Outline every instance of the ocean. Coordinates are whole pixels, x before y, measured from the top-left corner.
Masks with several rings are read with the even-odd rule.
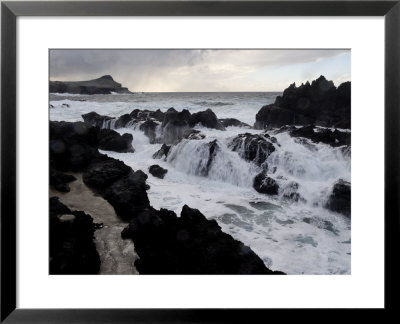
[[[150,186],[148,193],[151,205],[156,208],[166,208],[174,211],[179,215],[183,205],[198,209],[209,219],[215,219],[224,231],[252,248],[270,269],[283,271],[288,274],[351,274],[351,226],[349,218],[327,210],[324,206],[331,192],[334,183],[339,179],[351,182],[351,158],[342,148],[302,141],[292,137],[286,132],[276,134],[272,129],[269,134],[277,139],[276,150],[267,158],[268,170],[278,182],[280,188],[277,197],[258,193],[252,186],[253,179],[261,171],[260,167],[241,158],[238,153],[228,149],[228,141],[238,134],[249,133],[259,134],[264,131],[243,127],[229,127],[223,131],[196,126],[206,137],[200,140],[184,140],[172,147],[166,160],[153,160],[152,155],[161,148],[161,144],[150,144],[148,137],[136,127],[115,129],[120,133],[129,133],[133,135],[134,153],[101,152],[122,161],[134,170],[140,169],[149,175],[147,182]],[[274,102],[278,92],[237,93],[145,93],[98,95],[84,95],[50,94],[50,120],[62,121],[83,121],[81,115],[93,111],[101,115],[118,117],[135,109],[160,110],[164,112],[172,107],[179,111],[186,109],[193,113],[211,108],[218,118],[235,118],[252,126],[255,121],[255,116],[261,107]],[[218,140],[221,148],[207,176],[202,176],[198,171],[199,164],[206,163],[208,156],[203,147],[212,140]],[[169,170],[164,179],[155,178],[147,171],[153,163]],[[298,184],[297,192],[303,198],[296,202],[285,199],[293,190],[293,182]]]

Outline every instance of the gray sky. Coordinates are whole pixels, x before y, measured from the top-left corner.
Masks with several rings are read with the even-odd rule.
[[[350,81],[351,72],[350,61],[350,50],[50,50],[50,80],[77,81],[94,79],[106,74],[112,75],[115,80],[132,91],[157,92],[167,91],[171,92],[188,91],[282,91],[292,82],[300,83],[313,80],[322,75],[331,80],[337,85],[345,81]]]

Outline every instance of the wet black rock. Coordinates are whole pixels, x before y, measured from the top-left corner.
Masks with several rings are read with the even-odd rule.
[[[190,129],[189,123],[189,119],[191,115],[188,110],[184,110],[178,113],[174,108],[170,108],[165,114],[161,127],[162,129],[161,142],[165,144],[173,144],[184,136],[185,132]]]
[[[156,142],[156,136],[157,138],[156,130],[159,123],[149,119],[142,123],[139,127],[139,129],[143,131],[146,136],[149,137],[150,143],[153,144]]]
[[[92,217],[82,211],[72,211],[59,201],[59,197],[50,197],[50,220],[49,224],[50,228],[50,274],[98,274],[100,267],[100,259],[94,243],[94,235],[95,227]]]
[[[76,180],[77,179],[73,176],[57,170],[52,166],[50,166],[50,185],[55,189],[58,191],[63,192],[69,192],[70,190],[68,183]]]
[[[323,143],[328,144],[335,147],[340,146],[346,145],[350,145],[351,137],[351,132],[342,132],[336,129],[333,131],[329,129],[320,128],[316,128],[312,125],[308,125],[291,131],[290,134],[293,137],[300,137],[307,138],[316,143]]]
[[[192,114],[189,119],[189,123],[190,127],[194,127],[195,125],[200,124],[205,127],[210,128],[221,130],[225,130],[225,128],[211,109],[207,109],[206,111],[203,111]]]
[[[274,179],[268,176],[263,172],[261,173],[260,173],[254,178],[253,185],[254,188],[257,192],[270,195],[277,195],[279,190],[279,186]]]
[[[121,93],[125,93],[129,94],[131,92],[126,88],[121,86],[121,84],[114,81],[110,75],[105,75],[97,79],[86,81],[49,81],[49,89],[50,93],[60,93],[83,94],[111,94],[112,92]]]
[[[99,144],[99,134],[103,132],[107,134],[113,133],[119,134],[111,130],[103,129],[101,130],[97,127],[92,127],[85,123],[81,122],[74,123],[62,122],[50,122],[50,157],[51,165],[58,171],[74,171],[83,172],[83,181],[109,202],[113,206],[120,217],[128,220],[135,216],[136,214],[149,206],[149,201],[146,191],[149,187],[146,183],[147,175],[139,170],[135,172],[129,167],[118,161],[100,153],[97,148]],[[128,140],[131,142],[131,136]]]
[[[83,114],[82,117],[85,123],[89,124],[91,126],[96,126],[102,128],[105,126],[106,122],[110,122],[112,120],[116,120],[114,119],[116,118],[112,117],[101,115],[95,112],[89,112],[91,113]]]
[[[331,210],[342,214],[348,217],[352,216],[351,215],[351,184],[343,179],[340,179],[334,184],[332,192],[327,202],[326,207]]]
[[[161,179],[163,179],[165,175],[168,171],[168,170],[163,168],[158,165],[153,165],[149,167],[149,171],[152,175]]]
[[[220,227],[215,220],[207,220],[201,212],[185,205],[182,210],[180,218],[174,212],[163,209],[159,210],[149,209],[139,214],[122,232],[122,237],[131,239],[140,258],[134,263],[140,274],[284,274],[281,272],[269,270],[262,261],[251,249],[222,231]]]
[[[77,122],[73,123],[65,122],[59,122],[51,121],[49,126],[50,130],[50,159],[53,167],[59,171],[80,171],[86,167],[91,161],[95,157],[100,154],[97,149],[98,141],[98,128],[89,126],[89,125],[83,122]]]
[[[168,155],[169,151],[171,147],[170,145],[163,144],[161,148],[156,152],[152,155],[153,159],[159,159],[166,158]]]
[[[115,123],[115,128],[121,128],[126,127],[128,123],[132,121],[130,114],[124,114],[117,119]]]
[[[240,121],[240,120],[233,118],[227,118],[223,119],[219,119],[220,123],[225,127],[229,127],[233,126],[236,127],[240,127],[251,128],[251,126],[245,123]]]
[[[117,180],[128,175],[132,170],[131,168],[125,165],[122,161],[112,158],[104,156],[95,159],[89,164],[88,168],[84,171],[83,176],[83,181],[90,187],[98,189],[105,188]]]
[[[147,175],[140,170],[135,172],[131,171],[125,176],[120,178],[103,190],[100,191],[102,195],[114,208],[119,217],[125,220],[130,220],[134,218],[142,211],[149,207],[150,205],[146,190],[149,188],[146,183]]]
[[[133,153],[134,149],[132,145],[133,136],[130,134],[125,134],[121,135],[117,132],[113,130],[109,129],[100,129],[98,132],[98,145],[99,149],[118,152],[121,153]]]
[[[260,166],[263,165],[267,168],[266,161],[270,154],[276,150],[273,144],[271,139],[268,134],[255,134],[245,133],[237,136],[229,143],[228,147],[233,151],[237,152],[243,158],[248,161],[251,161]]]
[[[209,154],[207,162],[205,166],[201,164],[200,163],[198,167],[200,175],[204,176],[208,176],[208,174],[215,160],[215,158],[218,153],[221,150],[219,142],[216,140],[213,141],[205,145],[207,145],[209,150]]]
[[[351,106],[351,82],[346,82],[336,88],[332,81],[328,81],[322,76],[311,83],[307,82],[298,87],[293,83],[283,92],[282,96],[278,96],[273,104],[262,107],[256,116],[256,121],[254,127],[257,129],[263,129],[267,127],[280,127],[286,125],[301,125],[314,124],[319,126],[343,128],[351,128],[351,122],[350,110]]]
[[[263,106],[260,110],[256,115],[256,121],[254,125],[254,129],[264,129],[268,127],[280,127],[284,125],[297,124],[295,121],[295,113],[288,109],[279,107],[274,104]]]

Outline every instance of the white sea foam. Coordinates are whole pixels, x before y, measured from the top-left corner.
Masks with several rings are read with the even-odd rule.
[[[339,178],[350,181],[350,157],[343,154],[340,148],[333,148],[324,144],[316,144],[306,141],[301,142],[285,133],[274,135],[280,145],[275,145],[276,151],[268,158],[269,174],[276,179],[280,187],[279,196],[266,196],[255,191],[252,187],[252,180],[260,168],[241,159],[237,153],[229,150],[226,146],[234,136],[246,132],[261,133],[261,131],[243,128],[228,127],[226,131],[195,127],[207,136],[202,140],[184,141],[172,148],[167,161],[153,159],[152,155],[160,148],[162,144],[150,144],[148,138],[137,128],[128,127],[116,130],[120,133],[132,133],[135,153],[102,152],[108,155],[121,160],[135,170],[141,169],[149,175],[147,182],[150,186],[148,193],[151,204],[156,208],[166,208],[174,211],[179,215],[184,204],[200,210],[206,217],[217,220],[223,230],[251,247],[270,269],[283,271],[289,274],[349,274],[351,270],[350,266],[351,240],[350,219],[327,210],[323,206],[334,184]],[[136,108],[154,110],[159,108],[163,111],[172,106],[179,110],[186,108],[192,112],[207,109],[204,105],[190,103],[208,101],[236,103],[236,111],[233,105],[215,105],[211,108],[219,118],[232,117],[251,124],[257,111],[267,102],[259,102],[257,108],[244,104],[232,94],[223,96],[210,94],[189,98],[185,94],[184,101],[166,93],[164,100],[158,97],[152,102],[103,102],[60,100],[50,102],[57,108],[50,109],[50,119],[55,120],[81,121],[81,114],[94,111],[100,114],[116,117],[129,112]],[[209,142],[217,140],[219,149],[206,177],[197,167],[206,165],[209,157]],[[153,163],[169,170],[164,179],[155,178],[147,171]],[[305,201],[293,202],[287,201],[284,197],[290,190],[298,192]],[[291,183],[298,182],[298,188],[294,190]],[[140,95],[138,100],[146,100],[146,95]],[[61,107],[62,103],[68,103],[70,108]],[[237,98],[244,98],[244,94],[237,94]],[[185,99],[189,104],[184,105]]]

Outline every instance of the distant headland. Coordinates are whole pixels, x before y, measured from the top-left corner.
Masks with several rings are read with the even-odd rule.
[[[86,94],[90,95],[95,94],[110,94],[114,92],[119,93],[127,94],[132,93],[126,87],[122,87],[122,85],[114,80],[111,75],[105,75],[99,78],[87,81],[50,81],[49,85],[49,89],[50,93],[61,93],[82,94]]]

